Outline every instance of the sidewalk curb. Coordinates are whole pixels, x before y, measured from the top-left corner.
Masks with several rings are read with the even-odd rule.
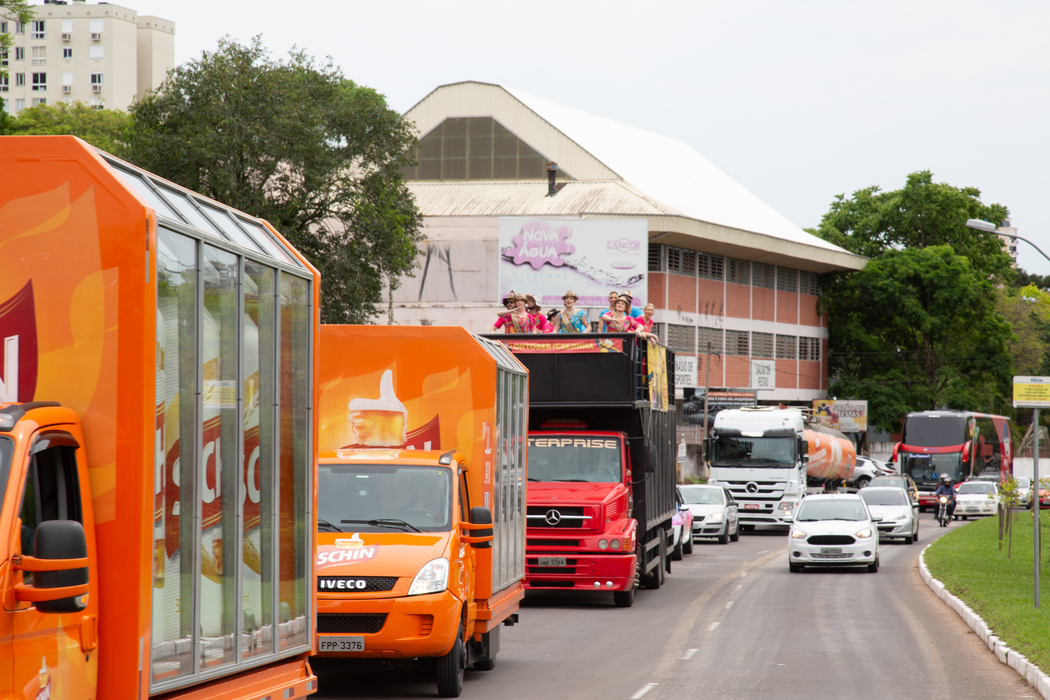
[[[968,606],[960,599],[949,592],[942,582],[932,577],[925,563],[924,557],[926,549],[932,545],[926,545],[920,554],[919,563],[921,576],[930,589],[962,618],[1003,664],[1008,665],[1046,700],[1050,700],[1050,677],[1033,664],[1029,663],[1026,657],[1002,643],[992,632],[985,622]]]

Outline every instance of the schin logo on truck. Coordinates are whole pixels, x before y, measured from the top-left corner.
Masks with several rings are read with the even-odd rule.
[[[354,533],[351,538],[341,538],[336,540],[334,547],[330,545],[322,547],[317,556],[317,566],[320,567],[373,559],[379,546],[375,545],[365,545],[358,533]]]

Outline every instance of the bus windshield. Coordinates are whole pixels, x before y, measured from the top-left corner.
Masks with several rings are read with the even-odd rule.
[[[404,531],[411,532],[448,532],[451,528],[452,500],[452,471],[447,468],[404,465],[348,464],[322,464],[318,464],[318,526],[321,531],[372,532]]]
[[[716,467],[723,466],[741,466],[763,468],[781,468],[793,466],[796,462],[795,447],[795,439],[791,437],[756,438],[752,437],[718,436],[712,443],[711,465]]]
[[[528,437],[528,473],[530,482],[569,482],[618,483],[622,481],[620,441],[612,437],[560,435],[546,435],[542,437],[532,436]]]
[[[942,474],[947,474],[953,482],[960,481],[963,477],[961,451],[957,452],[928,454],[916,453],[901,453],[901,473],[911,475],[917,486],[936,484]]]

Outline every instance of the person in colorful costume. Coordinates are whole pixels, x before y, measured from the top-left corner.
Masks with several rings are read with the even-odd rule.
[[[534,319],[525,309],[527,301],[524,295],[518,294],[514,296],[514,307],[509,314],[500,316],[493,326],[490,332],[498,332],[501,327],[505,333],[530,333],[535,332]]]
[[[605,325],[606,332],[612,333],[635,332],[638,324],[627,312],[629,302],[624,297],[618,297],[614,304],[615,310],[611,312],[607,311],[603,313],[601,318]]]
[[[626,312],[633,318],[637,319],[642,316],[642,310],[637,307],[632,307],[633,297],[629,290],[625,290],[619,294],[619,298],[626,298],[627,306]]]
[[[609,304],[606,312],[603,312],[600,318],[603,319],[606,313],[613,313],[616,309],[616,303],[619,298],[619,294],[615,291],[611,291],[609,295],[608,300]],[[610,332],[607,328],[604,320],[600,320],[599,332],[603,333]]]
[[[586,333],[591,331],[591,324],[586,314],[581,310],[575,308],[575,304],[578,298],[575,292],[570,289],[563,296],[564,308],[554,318],[554,326],[558,333]]]
[[[531,317],[533,318],[534,332],[543,333],[553,333],[554,327],[543,313],[535,299],[532,295],[526,295],[526,309]]]
[[[643,310],[643,315],[635,319],[638,326],[636,332],[641,336],[645,337],[652,343],[656,343],[660,340],[654,332],[654,325],[653,316],[655,312],[655,306],[651,303],[647,303]]]

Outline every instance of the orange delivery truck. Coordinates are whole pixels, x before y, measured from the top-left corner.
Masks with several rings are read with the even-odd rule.
[[[319,452],[317,528],[318,663],[381,665],[389,667],[415,662],[434,665],[439,695],[456,698],[462,690],[465,666],[491,671],[500,646],[500,626],[514,624],[524,592],[526,510],[525,506],[528,373],[502,344],[474,336],[461,327],[356,326],[326,325],[321,327],[319,387]]]
[[[0,137],[0,457],[0,696],[17,698],[294,699],[315,692],[316,680],[307,661],[314,642],[315,595],[313,587],[316,425],[313,418],[319,274],[268,224],[173,184],[68,137]]]

